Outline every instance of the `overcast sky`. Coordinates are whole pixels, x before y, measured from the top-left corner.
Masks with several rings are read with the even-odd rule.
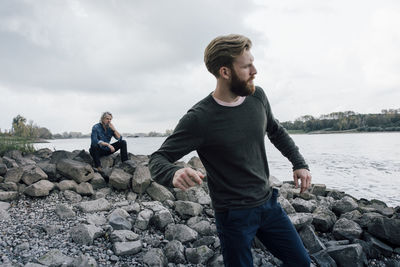
[[[113,121],[119,132],[128,133],[156,131],[163,132],[167,129],[173,129],[182,115],[194,104],[215,89],[215,78],[207,72],[203,62],[204,49],[214,37],[231,33],[245,34],[253,41],[253,53],[258,73],[254,82],[265,90],[270,100],[275,116],[281,121],[293,120],[305,114],[316,116],[337,111],[351,110],[361,113],[379,113],[382,109],[400,108],[400,0],[372,0],[292,0],[226,1],[204,0],[200,1],[174,0],[168,1],[90,0],[80,1],[68,0],[1,0],[0,6],[0,127],[2,131],[11,128],[12,119],[19,114],[54,133],[77,131],[88,133],[103,111],[111,111],[115,117]]]

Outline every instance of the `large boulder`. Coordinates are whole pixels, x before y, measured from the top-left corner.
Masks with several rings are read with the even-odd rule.
[[[23,173],[22,178],[21,178],[24,183],[29,186],[30,185],[38,181],[48,179],[48,176],[39,166],[35,165],[28,165],[23,167]]]
[[[337,221],[336,222],[333,228],[332,232],[334,236],[337,240],[340,239],[345,239],[352,240],[360,238],[362,231],[361,227],[355,222],[347,219],[346,218],[342,218]]]
[[[327,251],[332,258],[334,259],[338,266],[343,266],[362,267],[367,265],[366,257],[360,244],[349,244],[351,245],[335,246],[329,247],[328,246]]]
[[[140,194],[144,193],[151,182],[151,175],[148,167],[139,165],[136,169],[133,176],[132,181],[132,188],[133,192]]]
[[[332,206],[332,211],[336,213],[339,216],[344,213],[353,211],[354,210],[358,208],[358,205],[356,201],[352,198],[348,196],[346,196],[339,200]]]
[[[305,226],[299,233],[305,247],[308,249],[309,253],[315,253],[322,250],[326,249],[325,245],[322,243],[315,233],[312,227],[310,226]]]
[[[317,231],[325,232],[329,232],[333,227],[337,219],[336,215],[333,212],[326,208],[322,207],[318,207],[312,214],[313,218],[312,224],[313,224]]]
[[[14,200],[18,198],[18,192],[16,191],[10,191],[4,192],[6,191],[0,191],[0,201],[9,201]]]
[[[372,219],[372,220],[368,225],[368,232],[377,237],[397,246],[400,246],[400,219],[392,218],[380,217],[376,217]]]
[[[171,224],[166,227],[165,236],[166,239],[171,241],[173,240],[177,240],[183,243],[190,242],[196,240],[198,236],[198,233],[194,230],[183,224]]]
[[[317,205],[317,204],[315,200],[308,200],[308,201],[301,198],[296,198],[290,201],[290,202],[293,207],[296,211],[296,212],[300,212],[311,213],[316,209]]]
[[[4,182],[10,182],[19,183],[20,179],[21,180],[23,173],[23,169],[24,168],[20,167],[9,168],[4,178]]]
[[[194,202],[186,201],[176,201],[175,204],[175,210],[182,216],[190,216],[188,217],[198,216],[203,210],[203,209],[202,205],[199,204]]]
[[[151,196],[151,198],[157,201],[161,201],[162,202],[166,200],[175,200],[175,198],[171,192],[165,187],[155,182],[153,182],[146,190],[147,194]]]
[[[25,189],[24,193],[30,196],[37,197],[45,196],[49,195],[50,191],[56,186],[53,183],[47,180],[41,180],[37,182],[33,184],[32,184]]]
[[[88,164],[73,160],[69,159],[63,159],[58,162],[56,166],[58,172],[63,175],[74,180],[79,184],[79,183],[86,182],[92,179],[94,174],[94,172],[90,165]]]
[[[109,184],[114,188],[120,190],[124,190],[129,188],[130,182],[132,177],[133,176],[121,169],[115,168],[114,168],[112,171],[110,176],[109,177]]]
[[[201,186],[196,186],[190,188],[186,190],[176,189],[175,190],[177,200],[188,201],[194,202],[198,203],[202,205],[208,205],[212,202],[210,197]]]
[[[311,214],[307,213],[295,213],[293,214],[288,214],[288,216],[292,223],[298,231],[302,229],[304,226],[311,225],[312,221],[313,221],[313,217]]]
[[[175,263],[178,264],[182,264],[186,262],[184,251],[185,249],[181,242],[177,240],[171,240],[164,248],[164,252],[169,262]]]
[[[193,248],[187,248],[185,252],[186,257],[189,263],[196,264],[206,264],[207,262],[214,254],[213,250],[204,245],[199,247]]]
[[[143,263],[150,267],[167,266],[168,260],[167,258],[164,254],[162,249],[158,248],[151,248],[143,257]]]
[[[71,152],[63,150],[56,150],[58,151],[54,151],[51,156],[50,163],[57,164],[58,164],[59,161],[66,159],[70,159],[74,158],[75,155]]]

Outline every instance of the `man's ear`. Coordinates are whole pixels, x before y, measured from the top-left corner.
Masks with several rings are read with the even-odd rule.
[[[224,66],[219,69],[219,73],[220,77],[226,80],[229,80],[231,77],[231,69],[227,67]]]

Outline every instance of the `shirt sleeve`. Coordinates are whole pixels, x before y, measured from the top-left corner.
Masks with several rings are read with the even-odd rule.
[[[203,142],[204,139],[201,128],[195,115],[189,112],[180,120],[172,135],[167,138],[159,149],[150,156],[149,166],[152,177],[156,182],[166,186],[173,187],[172,182],[173,177],[176,171],[182,168],[173,164],[174,162],[191,152],[199,148]]]
[[[300,169],[304,168],[309,170],[309,168],[295,143],[286,130],[273,115],[269,102],[264,92],[260,89],[262,93],[263,101],[266,109],[267,121],[267,125],[266,129],[267,135],[272,144],[291,162],[294,170]]]
[[[98,136],[99,136],[98,133],[97,124],[92,127],[91,138],[91,146],[96,146],[101,142],[103,141],[101,140],[100,140]]]

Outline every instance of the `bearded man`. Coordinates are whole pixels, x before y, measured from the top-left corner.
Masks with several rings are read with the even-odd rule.
[[[274,117],[268,100],[263,90],[253,84],[257,71],[254,65],[254,59],[250,51],[252,44],[247,37],[240,35],[228,35],[215,38],[205,49],[204,58],[207,69],[216,77],[217,83],[215,90],[195,105],[182,117],[172,135],[167,138],[158,151],[152,153],[149,165],[154,180],[164,185],[184,190],[201,183],[205,176],[200,172],[190,168],[183,168],[172,164],[177,160],[192,151],[196,150],[206,170],[207,181],[215,214],[217,229],[220,240],[225,266],[253,266],[251,247],[255,235],[265,245],[270,252],[283,261],[284,266],[310,266],[310,259],[293,225],[277,201],[278,191],[270,186],[269,177],[269,170],[265,148],[265,133],[279,151],[293,164],[293,175],[296,188],[300,179],[301,193],[311,185],[311,175],[305,161],[291,137]]]

